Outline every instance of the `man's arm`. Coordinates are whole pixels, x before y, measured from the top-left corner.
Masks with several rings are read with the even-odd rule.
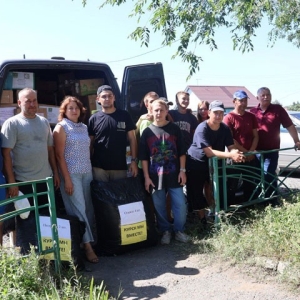
[[[48,146],[48,157],[49,163],[51,167],[53,173],[53,177],[54,183],[55,188],[59,188],[60,184],[60,180],[58,172],[58,170],[55,157],[54,151],[54,147],[52,146]]]
[[[292,125],[286,128],[293,139],[296,147],[297,147],[298,150],[300,150],[300,143],[298,133],[294,125]]]
[[[142,167],[145,180],[145,185],[144,183],[146,191],[150,193],[150,188],[154,188],[155,186],[150,178],[149,173],[148,164],[149,164],[147,160],[142,160]]]
[[[6,176],[7,183],[16,183],[15,178],[13,170],[13,165],[11,155],[10,153],[12,149],[10,148],[2,148],[3,162],[3,167],[5,178]],[[8,195],[9,197],[13,197],[18,196],[19,191],[18,186],[14,186],[16,187],[10,187],[8,190]]]
[[[137,158],[137,145],[135,133],[135,130],[132,130],[128,131],[127,135],[129,142],[130,146],[130,150],[132,158],[135,159]],[[130,165],[129,169],[132,174],[133,177],[136,177],[138,173],[137,161],[132,161]]]
[[[245,157],[242,152],[237,149],[235,149],[234,145],[231,145],[227,147],[229,151],[230,152],[215,150],[210,147],[207,147],[203,149],[204,152],[206,156],[210,158],[215,156],[219,158],[225,158],[223,159],[229,158],[234,159],[232,160],[236,162],[240,162],[244,161]]]
[[[180,171],[178,177],[178,181],[183,187],[186,183],[186,175],[185,171],[186,161],[186,155],[182,155],[182,157],[181,155],[179,159],[180,161]]]
[[[93,136],[89,136],[90,140],[90,157],[92,160],[92,156],[94,151],[94,143],[95,137]]]

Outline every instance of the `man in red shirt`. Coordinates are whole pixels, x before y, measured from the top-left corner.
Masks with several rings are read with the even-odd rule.
[[[249,111],[255,114],[258,122],[258,129],[259,139],[257,147],[257,151],[262,150],[266,151],[280,148],[280,125],[286,128],[292,137],[296,147],[300,150],[300,144],[297,131],[293,123],[285,109],[280,105],[271,103],[271,98],[272,100],[270,89],[266,87],[261,87],[257,92],[257,98],[259,102],[258,106]],[[269,197],[277,187],[277,180],[274,180],[274,175],[276,178],[276,170],[278,163],[278,152],[264,153],[264,161],[265,181],[272,184],[270,188],[267,191],[265,197]],[[278,201],[275,197],[271,202],[273,206],[278,204]],[[258,158],[260,159],[260,155],[258,154]]]
[[[235,146],[237,149],[244,153],[251,152],[255,151],[258,143],[258,134],[257,130],[258,124],[255,115],[247,111],[246,111],[248,103],[248,96],[246,92],[242,90],[237,90],[233,95],[234,110],[229,113],[224,117],[223,121],[230,129],[234,140]],[[257,167],[255,155],[249,155],[245,157],[245,161],[239,165],[245,165],[245,168],[239,168],[239,173],[243,175],[243,180],[244,200],[249,200],[252,194],[256,187],[256,185],[252,178],[253,167]],[[238,180],[231,178],[228,183],[229,194],[233,198],[238,184]],[[238,173],[235,169],[233,173]]]

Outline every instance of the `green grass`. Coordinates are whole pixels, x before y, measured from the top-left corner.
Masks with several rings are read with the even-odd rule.
[[[62,270],[60,277],[53,272],[53,268],[48,261],[40,261],[33,251],[29,256],[23,257],[14,251],[5,249],[0,250],[0,251],[0,299],[52,299],[58,300],[65,299],[80,300],[78,299],[102,300],[115,299],[110,296],[103,283],[96,285],[93,278],[89,279],[79,276],[74,267],[66,270]]]
[[[265,258],[277,262],[281,261],[288,264],[282,277],[285,281],[291,282],[297,285],[300,285],[300,196],[298,195],[287,201],[283,200],[283,206],[275,209],[270,206],[264,208],[261,206],[254,209],[246,209],[232,213],[222,215],[220,224],[218,228],[212,228],[201,236],[198,232],[198,237],[200,241],[199,252],[201,252],[205,249],[210,253],[223,259],[229,259],[234,262],[255,264],[254,263],[257,258]]]

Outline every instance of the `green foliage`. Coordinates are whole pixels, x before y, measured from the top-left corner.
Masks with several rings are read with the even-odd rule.
[[[300,103],[298,100],[297,102],[293,102],[293,104],[289,106],[286,107],[288,111],[289,110],[296,111],[300,111]]]
[[[288,40],[300,48],[300,31],[299,27],[300,21],[300,2],[297,0],[235,0],[205,0],[201,1],[197,0],[177,0],[173,1],[159,0],[134,0],[131,17],[136,17],[138,22],[142,22],[142,17],[147,14],[147,18],[144,26],[138,26],[130,36],[133,40],[140,40],[142,45],[149,46],[151,33],[160,31],[163,37],[162,45],[167,46],[178,41],[180,42],[176,52],[172,57],[180,56],[184,62],[189,63],[190,68],[189,77],[193,75],[199,68],[200,63],[202,59],[197,52],[197,45],[203,44],[208,46],[212,50],[217,49],[217,44],[215,40],[215,31],[217,28],[224,27],[229,29],[232,35],[233,48],[243,52],[253,50],[254,46],[252,40],[256,34],[256,30],[260,27],[264,18],[271,26],[271,30],[269,33],[269,38],[272,44],[279,38]],[[117,5],[119,6],[127,2],[126,0],[105,0],[100,7],[101,8],[107,5],[113,6]],[[82,0],[83,6],[87,5],[87,0]]]
[[[214,250],[214,255],[218,254],[225,259],[229,258],[238,262],[248,262],[252,263],[255,258],[264,257],[271,260],[287,262],[289,265],[290,276],[286,275],[285,279],[299,285],[300,281],[300,273],[295,271],[300,265],[300,230],[300,205],[299,196],[291,204],[284,201],[284,205],[280,208],[274,209],[270,206],[262,210],[247,210],[247,217],[237,217],[233,215],[222,218],[219,229],[213,237],[209,240]]]
[[[99,285],[95,285],[94,279],[89,280],[78,276],[75,268],[64,272],[60,277],[52,273],[51,265],[46,261],[39,260],[34,251],[28,256],[24,257],[13,251],[5,249],[0,249],[0,268],[1,272],[0,281],[0,299],[49,299],[53,300],[68,299],[80,300],[78,299],[103,300],[112,299],[104,286],[103,282]]]

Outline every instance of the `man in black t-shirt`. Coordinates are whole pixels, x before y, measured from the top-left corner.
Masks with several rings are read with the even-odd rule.
[[[225,108],[221,101],[216,100],[211,102],[209,108],[209,119],[199,124],[194,134],[193,142],[188,150],[187,165],[187,195],[192,206],[193,210],[197,212],[202,224],[206,224],[205,213],[204,209],[207,207],[207,202],[203,194],[203,187],[206,181],[209,180],[209,176],[208,159],[215,156],[224,159],[229,158],[236,162],[242,162],[245,158],[242,152],[234,148],[234,142],[229,127],[222,122],[224,115]],[[224,150],[226,146],[228,152]]]
[[[193,115],[191,111],[188,107],[190,102],[190,97],[189,93],[183,91],[179,91],[176,95],[176,98],[177,110],[169,110],[169,114],[170,114],[175,124],[178,125],[183,135],[186,151],[188,150],[191,145],[193,140],[193,136],[198,124],[197,118]]]
[[[136,127],[127,111],[122,110],[115,108],[114,103],[116,99],[111,87],[107,85],[103,85],[98,88],[97,95],[97,100],[103,110],[96,113],[89,118],[88,130],[91,141],[91,159],[93,170],[93,176],[95,180],[102,181],[107,181],[125,178],[127,175],[126,148],[128,138],[132,158],[129,170],[134,177],[137,176],[137,146],[135,134]]]
[[[181,132],[178,126],[166,120],[168,112],[168,105],[164,100],[158,99],[153,101],[152,105],[153,111],[153,123],[143,131],[140,142],[139,157],[142,162],[143,171],[145,180],[145,189],[151,193],[156,212],[158,226],[163,235],[161,241],[162,244],[169,244],[171,239],[171,234],[172,228],[175,232],[175,240],[185,243],[189,241],[189,237],[184,232],[186,217],[186,211],[185,198],[183,192],[183,187],[186,182],[185,165],[186,159],[184,143]],[[167,217],[166,202],[166,192],[170,193],[172,210],[174,217],[174,222],[172,226]]]

